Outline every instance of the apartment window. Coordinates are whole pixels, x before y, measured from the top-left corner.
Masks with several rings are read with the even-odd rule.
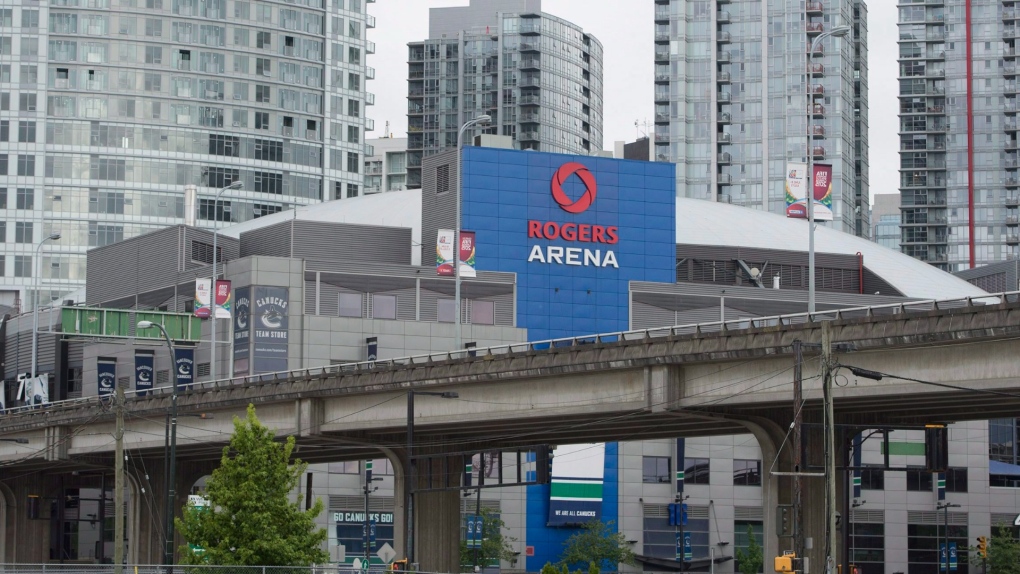
[[[38,67],[35,65],[28,65],[22,64],[19,69],[19,81],[23,84],[34,84],[38,83]]]
[[[34,209],[34,189],[28,188],[17,188],[16,209],[23,210],[29,210]]]
[[[642,479],[644,483],[668,483],[671,481],[670,474],[670,461],[670,457],[645,456],[642,459]]]
[[[933,473],[921,468],[914,470],[908,470],[906,473],[906,487],[908,491],[932,492],[933,488]]]
[[[346,183],[346,197],[349,198],[357,197],[359,194],[359,184]]]
[[[353,47],[349,47],[348,52],[348,63],[359,64],[361,63],[361,52],[360,48]]]
[[[354,91],[360,91],[360,75],[355,73],[348,73],[347,89]]]
[[[21,221],[15,223],[15,243],[27,243],[29,244],[34,243],[33,236],[33,223],[29,222],[19,222]]]
[[[22,28],[39,28],[39,10],[22,9]]]
[[[880,468],[864,468],[860,471],[861,479],[861,488],[865,490],[884,490],[884,470]]]
[[[256,102],[267,103],[271,103],[271,87],[264,85],[256,85]]]
[[[706,458],[685,458],[684,480],[685,484],[710,484],[710,461]]]
[[[268,77],[272,77],[271,66],[271,60],[266,58],[256,58],[256,74]]]
[[[145,59],[146,63],[153,64],[162,64],[162,47],[154,46],[147,46],[145,49]]]
[[[199,219],[226,222],[232,221],[231,214],[231,202],[222,200],[216,201],[213,199],[199,199]]]
[[[276,194],[278,195],[283,193],[283,178],[282,174],[267,172],[254,172],[254,191],[264,193]]]
[[[0,175],[7,175],[9,171],[8,162],[9,164],[8,155],[6,154],[0,154]]]
[[[209,135],[209,154],[214,155],[232,157],[239,157],[240,138],[236,136],[214,134]]]
[[[162,20],[156,19],[145,19],[145,35],[151,37],[162,37]]]
[[[359,154],[355,152],[347,152],[347,171],[351,173],[359,173],[360,167],[360,163]]]
[[[271,48],[271,33],[266,31],[261,31],[257,33],[256,40],[256,47],[260,49],[267,49]]]
[[[19,142],[34,143],[36,140],[36,122],[32,121],[21,121],[19,124],[19,131],[18,140]]]
[[[254,112],[255,116],[255,129],[265,130],[269,129],[269,112]]]
[[[354,117],[360,117],[360,101],[352,99],[348,99],[348,106],[347,115]]]
[[[372,298],[373,308],[373,319],[383,319],[396,320],[396,297],[392,295],[387,295],[373,294]]]
[[[363,316],[362,307],[362,295],[359,293],[339,293],[339,317],[355,317],[359,318]]]
[[[945,474],[946,482],[946,492],[964,493],[968,492],[968,485],[967,468],[949,468]]]
[[[471,323],[485,325],[494,325],[494,303],[491,301],[475,300],[471,302]]]
[[[0,209],[8,209],[7,192],[7,188],[0,188]]]
[[[97,189],[92,189],[89,195],[89,213],[124,214],[125,196],[124,192],[100,191]]]
[[[5,142],[9,141],[10,133],[10,122],[7,120],[2,120],[0,123],[0,142]]]
[[[205,170],[204,179],[209,187],[221,189],[240,179],[239,170],[234,168],[228,168],[210,167]]]
[[[37,99],[37,95],[34,93],[23,93],[19,95],[19,111],[36,111]]]
[[[123,226],[116,225],[89,223],[89,246],[103,246],[108,245],[122,241],[124,238]]]
[[[347,141],[350,143],[359,143],[360,137],[360,128],[357,126],[347,126]]]
[[[7,226],[6,228],[7,222],[5,221],[0,221],[0,243],[6,243],[6,234]]]
[[[162,78],[161,74],[153,73],[145,73],[144,76],[145,86],[145,90],[151,92],[157,92],[161,91],[161,82]]]
[[[26,155],[18,154],[18,160],[17,175],[22,176],[35,176],[35,155]]]
[[[737,486],[761,486],[761,461],[757,460],[747,460],[735,459],[733,462],[733,484]]]
[[[14,277],[32,277],[32,260],[31,256],[23,255],[14,255]]]

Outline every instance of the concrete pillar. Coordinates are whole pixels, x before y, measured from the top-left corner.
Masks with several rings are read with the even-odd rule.
[[[788,550],[792,548],[793,538],[778,538],[776,528],[776,512],[778,504],[789,504],[792,499],[792,481],[787,477],[776,476],[770,471],[784,471],[792,467],[793,453],[788,442],[779,453],[779,446],[783,444],[785,433],[777,424],[768,419],[738,420],[756,439],[762,452],[762,493],[763,515],[763,567],[766,572],[771,571],[771,562],[773,557],[781,554],[781,550]]]
[[[463,460],[459,457],[438,457],[429,460],[419,459],[416,466],[416,487],[414,493],[414,562],[419,563],[419,571],[430,572],[460,572],[461,511],[460,490],[439,490],[440,485],[447,484],[454,486],[460,485]],[[394,521],[394,546],[399,558],[406,556],[405,532],[406,512],[404,505],[406,478],[406,458],[393,456],[391,460],[394,464],[394,500],[395,504]]]

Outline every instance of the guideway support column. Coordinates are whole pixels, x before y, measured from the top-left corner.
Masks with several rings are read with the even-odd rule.
[[[437,486],[449,478],[452,486],[459,486],[463,460],[459,457],[447,457],[416,460],[416,486],[413,490],[413,556],[411,563],[419,563],[419,571],[430,572],[460,572],[461,507],[460,490],[436,490]],[[406,530],[407,510],[404,503],[407,481],[407,458],[402,456],[395,483],[395,504],[394,544],[399,558],[407,557]]]

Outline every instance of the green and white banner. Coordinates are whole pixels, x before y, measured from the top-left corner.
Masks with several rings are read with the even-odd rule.
[[[558,446],[553,453],[553,457],[548,524],[552,526],[574,524],[601,519],[602,511],[605,447],[604,443]]]

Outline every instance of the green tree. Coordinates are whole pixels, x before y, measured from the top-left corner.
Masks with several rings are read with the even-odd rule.
[[[736,551],[736,558],[738,569],[742,574],[758,574],[762,572],[764,556],[762,548],[758,541],[752,525],[748,524],[747,529],[747,533],[748,543],[746,552],[739,548]]]
[[[212,473],[203,495],[210,505],[201,512],[186,512],[175,523],[184,540],[202,550],[195,551],[187,544],[180,546],[180,564],[299,566],[328,562],[329,556],[321,547],[327,536],[326,530],[317,527],[314,520],[324,507],[320,498],[312,508],[303,512],[298,502],[291,502],[290,498],[307,466],[299,461],[289,464],[296,440],[291,436],[282,443],[274,441],[274,432],[259,422],[253,405],[248,405],[246,419],[234,418],[234,431],[228,446],[223,449],[220,466]]]
[[[988,574],[1020,574],[1020,542],[1014,536],[1011,528],[1005,525],[999,525],[988,544],[987,555]]]
[[[624,535],[615,530],[613,521],[606,522],[593,520],[584,524],[581,530],[570,536],[564,545],[564,550],[561,556],[560,564],[572,567],[587,568],[592,564],[601,569],[616,569],[620,563],[631,565],[636,564],[634,555],[629,546]]]
[[[486,509],[480,509],[483,522],[483,538],[481,547],[477,550],[477,563],[482,569],[494,561],[505,561],[510,562],[516,559],[513,543],[518,539],[503,534],[506,526],[499,516]],[[460,547],[460,564],[465,567],[465,571],[471,571],[476,563],[474,548],[467,548],[467,540],[462,540]]]

